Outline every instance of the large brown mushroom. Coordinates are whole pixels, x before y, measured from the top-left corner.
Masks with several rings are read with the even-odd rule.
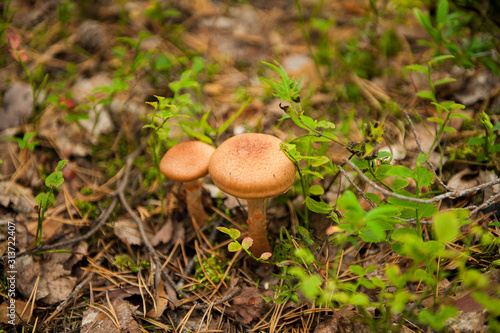
[[[272,252],[268,241],[265,200],[285,192],[293,185],[296,169],[295,165],[280,148],[281,140],[271,135],[250,133],[234,136],[223,143],[214,151],[209,164],[209,173],[216,186],[221,190],[238,198],[247,199],[248,205],[248,234],[253,240],[253,244],[250,250],[254,256],[259,257],[265,252]]]
[[[195,220],[198,227],[202,227],[208,220],[208,216],[203,207],[201,199],[202,188],[199,179],[208,174],[208,166],[209,160],[215,148],[208,144],[198,141],[189,141],[187,142],[179,143],[168,150],[161,160],[159,166],[160,170],[167,178],[176,182],[184,183],[186,194],[186,204],[189,215]]]

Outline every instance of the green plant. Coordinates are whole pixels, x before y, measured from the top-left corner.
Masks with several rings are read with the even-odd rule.
[[[18,143],[20,149],[28,148],[32,152],[39,142],[36,140],[30,140],[37,134],[34,132],[27,132],[29,133],[25,133],[22,139],[15,137],[5,137],[1,140],[8,140],[13,141]]]
[[[193,287],[193,289],[199,288],[202,289],[207,289],[206,284],[208,283],[219,284],[223,278],[226,283],[230,281],[230,275],[223,276],[228,266],[228,262],[224,262],[214,255],[209,256],[211,257],[205,258],[201,257],[201,261],[197,258],[195,258],[196,267],[195,271],[194,276],[197,282]]]
[[[445,50],[455,57],[455,59],[458,63],[467,68],[473,67],[477,61],[481,62],[497,75],[500,75],[498,59],[495,56],[495,39],[494,34],[490,33],[476,34],[471,34],[468,25],[472,24],[474,20],[484,20],[479,17],[475,17],[473,12],[467,12],[459,10],[451,10],[449,0],[438,0],[436,7],[435,23],[433,24],[430,13],[428,12],[424,14],[419,8],[414,8],[413,12],[420,24],[424,27],[431,37],[433,42],[419,41],[425,45],[434,48],[437,54],[442,54]]]
[[[239,230],[235,229],[229,229],[225,227],[218,227],[217,229],[222,232],[230,236],[233,241],[228,245],[228,250],[231,252],[235,252],[240,250],[244,250],[249,256],[256,260],[260,262],[266,263],[267,261],[272,255],[270,252],[265,252],[258,258],[253,255],[250,251],[249,248],[252,246],[253,242],[252,238],[246,236],[241,242],[237,241],[241,234]]]
[[[35,246],[41,245],[42,237],[43,223],[45,218],[45,214],[50,206],[52,206],[54,202],[54,193],[57,187],[59,187],[64,181],[64,179],[61,170],[65,165],[68,160],[61,160],[56,167],[54,172],[48,175],[45,180],[45,185],[49,188],[48,192],[43,192],[38,194],[35,199],[37,206],[38,221],[35,239]]]
[[[279,64],[273,65],[265,63],[279,75],[281,80],[260,79],[272,87],[276,96],[289,105],[281,106],[285,114],[284,119],[290,119],[307,133],[302,137],[294,138],[282,146],[297,166],[305,199],[304,204],[307,209],[328,219],[332,225],[326,242],[338,249],[338,256],[327,265],[318,260],[322,246],[310,235],[306,218],[298,229],[299,239],[293,237],[284,229],[272,262],[281,269],[281,273],[276,275],[281,281],[280,285],[274,288],[276,296],[266,300],[278,302],[297,299],[297,290],[318,305],[338,308],[347,305],[355,305],[372,331],[385,332],[400,328],[405,320],[400,318],[395,325],[393,321],[400,313],[402,318],[413,320],[440,332],[458,312],[456,308],[445,304],[446,295],[441,295],[438,291],[439,282],[450,275],[442,266],[446,262],[456,264],[461,278],[453,280],[455,287],[465,284],[470,288],[480,291],[475,295],[490,307],[495,307],[496,301],[483,293],[486,284],[484,278],[476,276],[476,271],[467,266],[468,248],[461,253],[448,246],[459,239],[467,245],[473,237],[482,237],[485,245],[492,249],[491,235],[481,230],[464,238],[460,231],[471,223],[466,210],[455,210],[439,213],[436,204],[418,201],[423,198],[431,198],[436,193],[423,188],[432,188],[437,177],[426,165],[431,150],[418,156],[415,167],[411,169],[405,166],[391,164],[391,153],[377,151],[378,143],[384,134],[382,124],[367,123],[364,142],[343,145],[352,152],[351,162],[372,182],[395,194],[383,200],[377,195],[370,193],[363,194],[373,207],[369,212],[364,210],[353,192],[345,191],[333,207],[321,199],[324,189],[313,183],[324,174],[336,170],[322,148],[323,142],[338,142],[334,124],[306,116],[301,104],[299,82],[290,79]],[[381,272],[385,278],[374,277],[370,273],[376,270],[376,266],[363,267],[358,265],[349,265],[350,281],[344,281],[337,276],[342,249],[350,244],[360,251],[366,244],[387,243],[395,253],[409,263],[403,272],[398,265],[387,265]],[[453,56],[436,56],[426,66],[418,65],[408,66],[407,70],[423,72],[428,79],[430,90],[418,91],[417,95],[437,108],[437,117],[427,119],[437,124],[437,131],[431,134],[434,140],[431,149],[439,143],[439,139],[443,133],[456,131],[448,125],[450,120],[456,117],[467,118],[455,111],[465,106],[449,101],[439,101],[436,96],[435,87],[454,80],[447,79],[434,82],[431,78],[431,67],[437,63]],[[487,116],[481,115],[481,122],[487,132],[476,143],[489,146],[484,151],[496,152],[494,131],[498,129],[492,126]],[[429,297],[434,301],[432,307],[417,310],[421,303]],[[424,232],[423,219],[432,221],[432,232]],[[415,293],[406,289],[408,284],[419,285],[419,292]],[[314,141],[321,149],[313,153],[307,149]],[[378,297],[369,298],[364,290],[376,290]],[[370,308],[376,308],[379,314],[375,319],[369,312]],[[412,192],[407,189],[410,181],[414,184]],[[398,223],[407,223],[404,227],[394,228]],[[233,245],[236,250],[243,247],[240,243]],[[330,168],[316,168],[325,165]],[[393,291],[386,291],[391,286]]]
[[[143,260],[141,262],[137,263],[127,254],[121,254],[119,255],[115,255],[115,260],[112,264],[119,266],[122,270],[126,270],[129,269],[133,272],[136,273],[140,270],[146,270],[150,266],[150,262]]]
[[[477,155],[477,160],[480,162],[487,162],[494,161],[498,172],[498,152],[500,152],[500,143],[496,143],[497,134],[496,136],[495,132],[500,130],[500,123],[494,126],[491,122],[490,117],[484,112],[478,115],[478,119],[484,130],[484,134],[481,134],[468,140],[466,144],[469,146],[478,146],[482,150]]]

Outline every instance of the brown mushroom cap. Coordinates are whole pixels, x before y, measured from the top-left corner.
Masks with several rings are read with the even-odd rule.
[[[209,168],[210,175],[216,186],[221,190],[236,197],[246,199],[269,198],[286,192],[293,185],[296,169],[295,165],[280,148],[281,140],[271,135],[263,134],[248,133],[235,136],[227,140],[217,148],[210,159]]]
[[[215,148],[208,144],[198,141],[189,141],[187,142],[179,143],[168,150],[161,160],[159,167],[161,172],[168,178],[177,182],[187,182],[195,180],[204,176],[208,173],[208,164],[211,156],[214,152]]]

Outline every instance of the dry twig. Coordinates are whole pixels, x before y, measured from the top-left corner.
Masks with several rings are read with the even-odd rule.
[[[412,202],[426,204],[435,203],[447,198],[454,199],[479,191],[485,188],[491,187],[495,185],[500,183],[500,178],[490,182],[486,183],[464,190],[458,191],[454,190],[434,197],[429,199],[422,199],[410,197],[394,193],[388,190],[383,188],[374,182],[364,175],[363,171],[359,169],[356,165],[349,160],[344,158],[344,162],[356,171],[361,178],[371,186],[386,195],[392,197]]]

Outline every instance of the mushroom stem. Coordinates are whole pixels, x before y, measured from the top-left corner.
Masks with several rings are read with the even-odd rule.
[[[267,224],[266,217],[266,199],[262,198],[258,198],[256,199],[247,199],[248,207],[248,236],[253,239],[253,244],[250,250],[255,257],[259,258],[263,252],[272,252],[270,245],[268,241]]]
[[[202,190],[201,181],[199,179],[192,181],[183,183],[186,190],[186,203],[189,216],[193,218],[200,229],[208,220],[208,216],[203,207],[202,200]]]

